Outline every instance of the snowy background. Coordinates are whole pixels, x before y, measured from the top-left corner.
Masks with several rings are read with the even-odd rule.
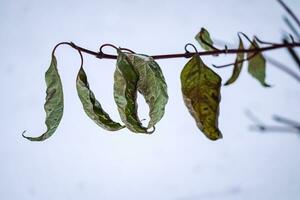
[[[1,139],[0,144],[0,200],[72,200],[91,199],[111,200],[120,199],[147,200],[160,199],[164,200],[235,199],[270,199],[275,200],[300,198],[300,137],[295,134],[285,133],[272,133],[264,134],[248,130],[252,122],[245,114],[245,110],[250,110],[266,123],[272,124],[271,115],[278,114],[297,120],[300,116],[299,100],[300,84],[270,64],[267,70],[267,82],[274,86],[270,89],[262,88],[259,83],[248,75],[245,67],[235,85],[222,88],[219,125],[225,138],[214,142],[207,139],[197,128],[192,118],[185,107],[181,95],[179,74],[187,59],[158,60],[168,84],[169,98],[165,116],[157,126],[157,131],[152,135],[137,135],[125,130],[110,133],[101,129],[85,115],[75,89],[75,80],[80,60],[77,52],[66,46],[60,47],[56,53],[65,96],[65,112],[59,128],[53,136],[44,142],[30,142],[21,137],[22,130],[27,130],[27,135],[36,136],[44,132],[45,114],[43,108],[45,96],[45,87],[44,74],[49,65],[52,48],[57,43],[63,41],[72,41],[81,46],[97,51],[100,45],[107,42],[149,55],[184,52],[184,45],[189,42],[196,43],[193,38],[202,26],[207,28],[213,37],[237,46],[237,32],[242,31],[250,35],[257,34],[260,38],[270,41],[280,41],[283,31],[287,29],[281,17],[286,13],[275,0],[228,0],[224,1],[208,0],[165,1],[161,0],[142,1],[132,0],[88,1],[70,0],[66,1],[12,0],[0,0],[0,61],[0,89],[1,93],[0,108]],[[85,67],[91,87],[107,112],[116,120],[120,121],[112,95],[114,60],[99,60],[84,54]],[[267,54],[285,63],[291,68],[298,70],[284,49]],[[234,57],[226,56],[202,58],[208,65],[232,62]],[[147,118],[148,109],[143,98],[139,98],[139,110],[141,118]],[[223,78],[223,84],[231,75],[231,68],[216,70]],[[296,12],[300,10],[300,2],[295,0],[286,0],[287,4]],[[105,52],[115,53],[111,48]]]

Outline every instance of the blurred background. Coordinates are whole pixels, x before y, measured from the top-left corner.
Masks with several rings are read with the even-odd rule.
[[[107,132],[99,127],[85,115],[76,92],[75,81],[80,62],[78,54],[75,50],[63,45],[56,52],[58,67],[63,83],[65,106],[64,116],[59,127],[53,136],[44,142],[31,142],[21,137],[22,130],[27,130],[26,135],[37,136],[45,131],[45,114],[43,109],[46,88],[44,74],[50,63],[52,49],[56,43],[63,41],[72,41],[80,46],[97,51],[101,44],[110,43],[149,55],[184,52],[184,45],[189,42],[196,44],[194,37],[202,27],[206,27],[213,38],[228,42],[228,47],[238,47],[237,31],[242,31],[250,36],[255,35],[267,41],[281,42],[282,36],[288,28],[282,19],[286,12],[275,0],[228,0],[224,1],[210,0],[165,1],[161,0],[144,1],[132,0],[87,1],[71,0],[62,1],[14,0],[0,0],[0,61],[0,89],[1,93],[0,114],[1,135],[0,146],[0,200],[49,200],[60,199],[64,200],[95,199],[107,200],[124,199],[162,200],[237,199],[249,200],[254,199],[297,199],[300,195],[300,136],[290,132],[262,133],[248,129],[253,123],[245,113],[250,111],[266,124],[273,124],[272,115],[276,114],[296,120],[300,118],[299,97],[300,88],[299,82],[272,65],[267,66],[267,83],[271,84],[273,88],[264,88],[248,74],[245,64],[240,77],[235,84],[222,88],[222,100],[220,106],[219,126],[224,136],[222,140],[210,141],[199,131],[183,103],[179,75],[187,59],[158,60],[168,84],[169,100],[164,117],[158,125],[153,135],[138,135],[125,130],[114,132]],[[85,54],[84,65],[91,87],[103,107],[115,120],[120,121],[113,97],[113,74],[115,67],[115,60],[100,60]],[[285,49],[265,53],[270,57],[275,58],[297,72],[297,67]],[[206,64],[226,64],[234,61],[235,57],[231,55],[216,57],[202,57]],[[140,118],[148,118],[148,108],[143,98],[138,97]],[[221,69],[213,69],[223,77],[223,84],[231,76],[232,67]],[[300,2],[295,0],[284,0],[297,13],[300,7]],[[116,54],[113,50],[106,48],[105,52]]]

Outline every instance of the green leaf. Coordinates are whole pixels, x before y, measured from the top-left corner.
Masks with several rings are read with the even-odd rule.
[[[221,79],[219,75],[218,75],[204,64],[199,55],[194,55],[184,67],[181,73],[181,87],[184,101],[190,113],[194,118],[198,127],[208,138],[212,140],[216,140],[222,138],[222,135],[218,127],[219,105],[221,97],[220,95]]]
[[[262,84],[262,86],[266,87],[270,87],[270,85],[265,82],[266,61],[264,57],[261,52],[257,53],[254,57],[255,52],[248,52],[247,57],[247,58],[251,60],[248,61],[248,72]],[[252,49],[259,48],[259,47],[256,41],[254,39],[253,41],[253,45],[252,43],[249,49]]]
[[[163,74],[158,64],[154,60],[153,58],[146,55],[136,54],[126,54],[138,75],[139,78],[137,84],[137,88],[139,92],[143,95],[146,101],[149,106],[149,113],[150,119],[147,128],[155,127],[153,126],[163,117],[166,105],[168,100],[167,87]]]
[[[206,29],[202,27],[200,31],[195,37],[195,38],[201,46],[204,49],[208,51],[214,50],[210,47],[210,46],[204,43],[201,39],[201,37],[204,41],[212,46],[213,46],[213,42],[211,38],[210,39],[210,35],[209,33]]]
[[[107,113],[102,109],[101,105],[97,100],[94,95],[94,94],[90,89],[86,74],[83,68],[81,67],[79,71],[77,76],[76,83],[77,92],[84,109],[85,113],[99,126],[107,130],[112,131],[116,131],[121,129],[125,127],[118,123],[113,121]]]
[[[242,61],[244,58],[244,52],[239,52],[241,53],[237,53],[237,55],[234,66],[232,75],[231,78],[223,85],[227,85],[231,84],[236,81],[239,76],[240,73],[242,68],[243,63]],[[239,48],[237,49],[242,50],[244,49],[243,43],[241,38],[239,36]]]
[[[138,117],[137,110],[137,102],[136,104],[137,96],[137,85],[139,77],[130,61],[126,54],[118,50],[118,55],[115,73],[114,74],[114,98],[117,105],[120,116],[122,121],[130,131],[138,133],[148,133],[147,128],[142,126],[142,124]]]
[[[45,123],[47,127],[47,131],[40,136],[38,137],[29,137],[24,135],[24,133],[22,134],[24,138],[25,138],[31,141],[43,141],[50,137],[55,131],[57,128],[62,118],[63,114],[64,105],[63,100],[63,93],[61,80],[57,69],[57,63],[56,59],[54,55],[52,55],[52,58],[50,66],[47,71],[45,75],[45,78],[47,87],[46,104],[45,102],[44,107],[46,114],[46,119]]]

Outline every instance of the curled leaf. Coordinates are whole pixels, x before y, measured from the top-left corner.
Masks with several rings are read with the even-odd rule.
[[[166,105],[168,100],[167,87],[163,74],[159,66],[152,57],[146,55],[136,54],[127,54],[130,61],[138,75],[137,89],[144,97],[146,101],[149,106],[149,113],[150,119],[147,128],[155,127],[153,126],[163,117]]]
[[[79,71],[77,76],[76,83],[77,92],[84,109],[85,113],[99,126],[107,130],[112,131],[116,131],[121,129],[125,127],[118,123],[113,121],[107,113],[103,110],[101,105],[97,100],[94,95],[94,94],[90,89],[86,74],[83,68],[81,67]]]
[[[57,63],[56,59],[54,55],[52,55],[52,58],[50,66],[46,72],[45,75],[45,79],[47,87],[46,96],[46,101],[44,105],[44,107],[46,114],[46,118],[45,123],[47,127],[47,131],[41,135],[37,137],[31,137],[25,136],[23,131],[23,137],[31,141],[43,141],[50,137],[55,131],[57,128],[62,118],[63,114],[64,103],[63,102],[63,93],[61,80],[57,69]]]
[[[253,55],[257,52],[248,52],[247,57],[249,59],[248,64],[248,72],[261,83],[262,86],[266,87],[270,87],[270,85],[265,82],[266,62],[265,58],[264,57],[261,52],[258,52],[255,56]],[[249,49],[255,49],[259,47],[256,41],[254,39]]]
[[[213,46],[213,42],[208,31],[206,29],[202,27],[200,31],[195,37],[195,38],[201,46],[204,49],[208,51],[215,50],[210,46]],[[205,42],[202,41],[204,40]]]
[[[195,120],[198,127],[208,138],[212,140],[216,140],[222,138],[222,135],[218,127],[219,105],[221,97],[220,95],[221,79],[218,75],[204,64],[199,55],[194,55],[184,67],[181,73],[181,87],[184,101],[190,113]]]
[[[228,85],[236,81],[239,76],[240,73],[242,68],[244,57],[244,52],[239,52],[241,53],[237,53],[237,55],[234,66],[233,70],[232,75],[230,78],[224,85]],[[241,38],[239,36],[239,48],[237,49],[242,50],[244,49],[243,43]]]
[[[139,77],[130,61],[128,57],[125,53],[118,51],[118,55],[115,73],[114,74],[114,99],[118,107],[118,110],[122,121],[126,126],[130,130],[137,133],[149,133],[146,127],[143,127],[141,122],[138,117],[137,112],[137,102],[136,104],[137,96],[137,85]]]

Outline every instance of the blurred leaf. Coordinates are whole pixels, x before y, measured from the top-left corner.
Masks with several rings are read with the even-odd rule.
[[[204,49],[208,51],[215,50],[213,49],[209,46],[210,45],[205,44],[205,42],[209,44],[212,46],[213,46],[213,42],[208,31],[204,28],[202,27],[200,31],[195,37],[195,38],[201,46]],[[205,41],[204,43],[201,39],[201,38]]]
[[[163,74],[158,64],[154,60],[153,58],[146,55],[136,54],[126,54],[138,75],[139,77],[137,84],[137,88],[139,92],[143,95],[146,101],[149,106],[149,113],[150,119],[147,128],[155,127],[153,126],[163,117],[166,105],[168,100],[167,87]]]
[[[57,128],[62,118],[63,114],[64,105],[63,100],[63,93],[61,80],[57,69],[57,63],[56,59],[54,55],[52,55],[52,58],[50,66],[46,72],[45,77],[46,84],[47,86],[46,97],[46,101],[44,105],[44,109],[46,113],[46,118],[45,123],[47,127],[47,131],[38,137],[29,137],[24,135],[24,132],[22,136],[31,141],[43,141],[50,137],[55,131]]]
[[[125,127],[118,123],[113,121],[110,117],[102,108],[100,103],[98,102],[93,93],[90,89],[86,74],[83,68],[81,67],[79,71],[77,76],[76,83],[77,92],[84,109],[85,113],[99,126],[107,130],[112,131],[116,131],[121,129]]]
[[[240,73],[242,68],[243,62],[242,62],[244,58],[244,52],[240,52],[242,53],[237,53],[237,55],[234,66],[232,75],[231,78],[223,85],[228,85],[236,81],[239,76]],[[237,49],[242,50],[244,49],[243,43],[241,38],[239,38],[239,48]]]
[[[194,118],[198,127],[208,138],[212,140],[216,140],[222,138],[222,135],[218,127],[219,105],[221,97],[220,95],[221,79],[216,73],[206,66],[198,55],[194,55],[184,67],[181,73],[181,83],[183,98],[185,103],[190,113]]]
[[[120,51],[118,51],[118,55],[115,73],[114,74],[114,98],[117,105],[118,109],[121,119],[125,124],[127,128],[134,132],[139,133],[148,133],[146,127],[143,127],[141,122],[138,117],[137,110],[137,102],[136,104],[137,96],[137,85],[139,77],[129,59],[128,56]]]
[[[264,57],[261,52],[258,52],[255,56],[253,55],[257,52],[248,52],[247,57],[248,59],[251,58],[248,62],[248,72],[262,84],[262,86],[266,87],[270,87],[270,85],[265,82],[265,81],[266,61]],[[253,45],[252,43],[249,49],[252,49],[259,48],[259,47],[256,41],[254,39],[253,41]]]

